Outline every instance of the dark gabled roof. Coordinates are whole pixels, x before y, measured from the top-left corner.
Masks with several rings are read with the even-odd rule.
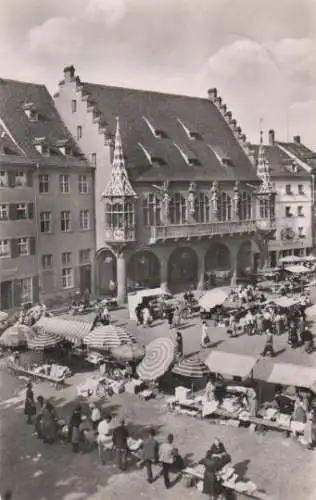
[[[288,154],[278,147],[278,143],[271,145],[264,145],[264,151],[265,157],[269,165],[270,169],[270,173],[271,177],[287,177],[291,178],[296,177],[310,177],[310,174],[302,167],[296,164],[297,170],[296,172],[291,171],[291,167],[293,164],[293,160]],[[258,155],[259,145],[251,145],[251,149],[254,151],[256,160],[257,162]]]
[[[1,157],[3,163],[19,163],[18,158],[24,158],[44,165],[69,166],[85,166],[86,162],[82,160],[82,156],[56,109],[52,98],[44,85],[23,82],[5,79],[0,79],[0,134],[7,129],[7,132],[4,137],[4,150],[5,154]],[[58,140],[67,138],[70,138],[75,153],[73,157],[69,156],[65,157],[59,151],[57,147]],[[50,154],[47,158],[39,153],[34,146],[34,139],[39,137],[45,137],[50,148]],[[32,121],[26,116],[23,106],[27,103],[33,103],[34,107],[38,114],[38,121]]]
[[[316,153],[304,145],[300,143],[294,142],[278,142],[278,144],[286,149],[289,153],[294,155],[300,160],[304,162],[309,166],[312,168],[316,168]]]
[[[99,85],[87,83],[81,83],[83,94],[88,94],[110,130],[114,133],[116,116],[120,118],[122,140],[125,154],[128,160],[127,168],[132,179],[139,181],[178,180],[252,180],[257,180],[256,172],[245,153],[235,138],[229,126],[214,104],[207,99],[189,97],[162,93]],[[212,150],[211,146],[219,147],[232,161],[232,166],[224,166]],[[188,165],[184,157],[179,152],[175,144],[187,148],[197,160],[194,164]],[[190,129],[199,134],[199,139],[190,139],[179,121],[179,119]],[[144,117],[163,134],[162,138],[155,137]],[[161,161],[152,165],[146,156],[143,148],[151,153],[153,157]]]

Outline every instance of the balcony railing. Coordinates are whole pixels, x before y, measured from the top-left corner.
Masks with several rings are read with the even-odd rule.
[[[137,239],[136,238],[135,228],[105,228],[104,235],[104,239],[106,243],[116,243],[133,242]]]
[[[275,229],[275,222],[266,220],[250,220],[248,221],[221,221],[209,223],[204,223],[161,226],[154,226],[150,228],[150,235],[149,239],[151,244],[152,244],[160,240],[203,237],[228,234],[249,233],[257,231],[259,229],[270,231]]]

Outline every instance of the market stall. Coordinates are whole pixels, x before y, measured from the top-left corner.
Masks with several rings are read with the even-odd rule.
[[[288,363],[274,363],[270,374],[267,379],[267,382],[290,386],[303,387],[307,389],[312,389],[316,381],[316,368]]]
[[[224,375],[228,375],[234,377],[239,377],[243,378],[246,377],[251,376],[253,370],[258,360],[258,357],[251,356],[225,352],[221,351],[213,350],[208,356],[205,361],[206,366],[210,369],[211,372],[218,373]]]
[[[227,291],[221,288],[214,288],[216,289],[209,290],[205,292],[199,300],[199,304],[201,309],[207,312],[208,312],[218,306],[222,305],[227,300],[229,293],[228,295]]]
[[[27,341],[35,335],[35,331],[30,327],[24,326],[26,325],[15,324],[4,331],[0,338],[0,345],[10,348],[25,346],[27,345]]]
[[[81,321],[75,321],[62,319],[54,317],[50,318],[43,317],[36,323],[36,327],[43,329],[46,332],[50,334],[56,335],[72,342],[81,342],[89,333],[92,327],[92,323],[89,323]]]

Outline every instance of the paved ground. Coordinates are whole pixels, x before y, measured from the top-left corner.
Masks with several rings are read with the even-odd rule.
[[[204,498],[196,489],[185,489],[181,481],[168,491],[164,490],[161,479],[149,486],[144,480],[144,471],[132,467],[124,474],[119,474],[112,465],[100,466],[97,453],[74,455],[68,447],[45,445],[32,436],[32,427],[26,425],[23,413],[23,393],[19,392],[26,382],[10,377],[3,368],[0,374],[0,415],[1,419],[0,438],[1,467],[0,490],[11,487],[14,491],[14,500],[123,500],[128,496],[132,498],[178,500],[185,498],[197,500]],[[143,402],[136,396],[122,395],[113,398],[108,406],[110,411],[118,418],[124,416],[128,422],[132,435],[142,435],[146,426],[154,423],[158,428],[160,439],[170,431],[174,433],[178,447],[188,461],[200,460],[216,435],[223,440],[240,472],[254,481],[260,489],[264,490],[275,500],[316,500],[316,480],[315,476],[316,452],[307,451],[297,443],[287,439],[281,434],[272,431],[264,435],[254,434],[247,430],[212,424],[206,421],[198,421],[188,417],[171,415],[162,410],[159,401]],[[264,339],[244,337],[232,340],[225,338],[225,332],[221,329],[211,330],[211,339],[218,349],[239,352],[260,353]],[[73,385],[58,393],[46,383],[35,387],[36,393],[52,399],[61,415],[68,415],[75,402],[76,394]],[[139,329],[127,320],[126,312],[115,313],[115,320],[133,330],[141,342],[145,343],[161,335],[174,336],[174,332],[170,332],[165,322],[148,329]],[[199,346],[199,328],[191,321],[183,327],[185,353],[197,351]],[[280,360],[315,363],[315,354],[305,359],[305,353],[292,351],[288,349],[279,355]],[[82,373],[73,377],[72,383],[77,384],[83,381],[87,375]],[[279,338],[280,349],[286,347],[286,338]]]

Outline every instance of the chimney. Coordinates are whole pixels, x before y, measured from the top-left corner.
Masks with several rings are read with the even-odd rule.
[[[268,139],[269,145],[274,145],[275,141],[275,131],[272,129],[270,129],[268,133]]]
[[[227,106],[226,104],[222,104],[221,108],[220,109],[221,112],[223,116],[224,116],[227,110]]]
[[[208,90],[208,96],[210,101],[213,102],[217,99],[217,90],[216,88],[212,88]]]
[[[72,81],[75,75],[75,69],[73,65],[69,66],[64,68],[64,76],[65,82],[69,82]]]
[[[221,97],[217,97],[216,101],[215,101],[218,108],[219,109],[221,108],[222,104],[222,99]]]
[[[299,136],[294,136],[293,138],[293,142],[297,144],[301,144],[301,137]]]

